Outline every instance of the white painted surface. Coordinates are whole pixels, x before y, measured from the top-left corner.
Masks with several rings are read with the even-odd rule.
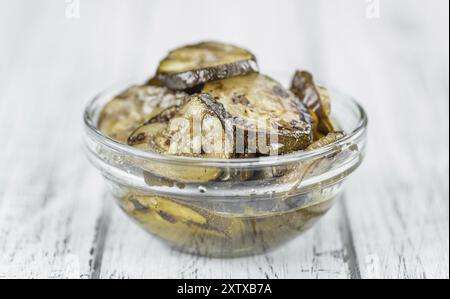
[[[80,0],[80,19],[67,19],[65,0],[0,0],[0,165],[0,278],[112,277],[117,278],[312,278],[316,277],[333,278],[449,278],[449,77],[448,0],[380,0],[380,18],[371,19],[366,16],[367,4],[364,0],[305,1],[291,0],[264,1],[260,0],[235,1],[201,0],[126,1]],[[309,69],[325,80],[357,97],[367,109],[370,117],[369,151],[365,163],[347,183],[345,197],[313,230],[277,251],[261,256],[231,260],[198,258],[171,251],[131,223],[113,204],[106,193],[100,175],[87,163],[82,150],[82,111],[89,98],[105,87],[138,74],[151,73],[167,50],[178,45],[205,39],[218,39],[246,46],[257,54],[263,70],[276,77],[301,68]]]

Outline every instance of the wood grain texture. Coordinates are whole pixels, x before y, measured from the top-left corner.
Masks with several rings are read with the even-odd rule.
[[[0,278],[353,278],[449,278],[449,83],[448,1],[393,0],[380,2],[380,19],[371,19],[366,16],[367,2],[360,0],[316,0],[240,1],[196,0],[132,1],[80,0],[81,19],[69,19],[65,17],[66,1],[35,0],[0,0],[0,133],[4,136],[0,140]],[[348,181],[345,194],[336,207],[308,233],[276,251],[260,256],[228,260],[200,258],[175,252],[148,235],[127,219],[112,202],[103,185],[101,176],[86,161],[82,148],[82,111],[89,98],[109,85],[139,74],[151,74],[167,50],[177,45],[204,39],[218,39],[242,45],[253,50],[258,57],[263,71],[281,79],[296,68],[310,69],[324,80],[354,95],[366,108],[370,118],[369,151],[363,166]]]

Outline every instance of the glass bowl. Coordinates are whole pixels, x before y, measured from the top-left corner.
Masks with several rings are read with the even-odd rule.
[[[365,152],[367,119],[365,111],[355,100],[331,88],[333,119],[347,135],[337,142],[314,151],[293,153],[288,155],[257,158],[224,160],[166,156],[154,153],[144,152],[117,142],[103,135],[97,128],[100,113],[107,102],[129,86],[141,82],[133,80],[118,85],[105,91],[93,99],[86,108],[84,116],[85,130],[85,142],[89,160],[102,173],[113,196],[121,209],[147,231],[178,250],[193,254],[212,257],[232,257],[259,254],[275,248],[298,236],[308,229],[331,208],[341,192],[343,181],[362,164]],[[204,172],[221,172],[221,179],[205,182],[198,180],[191,182],[181,179],[184,173]],[[164,178],[153,175],[147,170],[156,168],[168,170],[171,174]]]

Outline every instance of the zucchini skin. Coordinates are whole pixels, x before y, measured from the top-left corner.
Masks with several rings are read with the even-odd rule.
[[[161,62],[157,72],[156,78],[163,83],[169,88],[175,90],[186,90],[205,83],[244,75],[255,72],[258,73],[259,69],[256,57],[248,51],[235,46],[213,42],[206,42],[193,45],[190,45],[171,51],[167,57]],[[191,66],[184,65],[186,58],[189,62],[189,56],[195,56],[197,50],[198,57],[193,57],[191,62],[195,64]],[[172,63],[175,64],[180,61],[179,69],[172,67],[166,67]],[[187,51],[187,58],[180,54]],[[202,56],[209,56],[207,59]],[[177,58],[177,54],[181,56]],[[210,59],[210,61],[203,61]]]
[[[250,60],[242,61],[218,66],[184,72],[176,74],[159,74],[158,79],[163,82],[164,82],[167,87],[173,90],[185,90],[208,82],[220,80],[238,76],[245,75],[250,73],[259,72],[258,65],[255,58]]]

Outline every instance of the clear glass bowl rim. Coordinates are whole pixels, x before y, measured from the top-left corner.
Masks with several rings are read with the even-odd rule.
[[[368,125],[368,117],[364,108],[352,97],[345,94],[334,88],[330,88],[326,85],[331,91],[339,93],[345,100],[349,104],[355,108],[359,114],[359,119],[357,124],[351,132],[347,132],[345,137],[336,142],[313,151],[302,151],[280,156],[272,156],[256,158],[226,159],[203,158],[193,157],[186,157],[163,155],[152,152],[146,152],[118,142],[106,136],[97,128],[97,124],[91,116],[95,111],[96,104],[112,90],[116,89],[119,83],[101,92],[90,101],[86,106],[83,117],[86,133],[98,143],[112,150],[131,157],[144,160],[154,161],[172,164],[196,166],[215,167],[231,167],[236,168],[257,167],[261,167],[313,160],[332,154],[350,144],[356,143],[365,137]],[[121,83],[132,82],[136,81],[128,80]]]

